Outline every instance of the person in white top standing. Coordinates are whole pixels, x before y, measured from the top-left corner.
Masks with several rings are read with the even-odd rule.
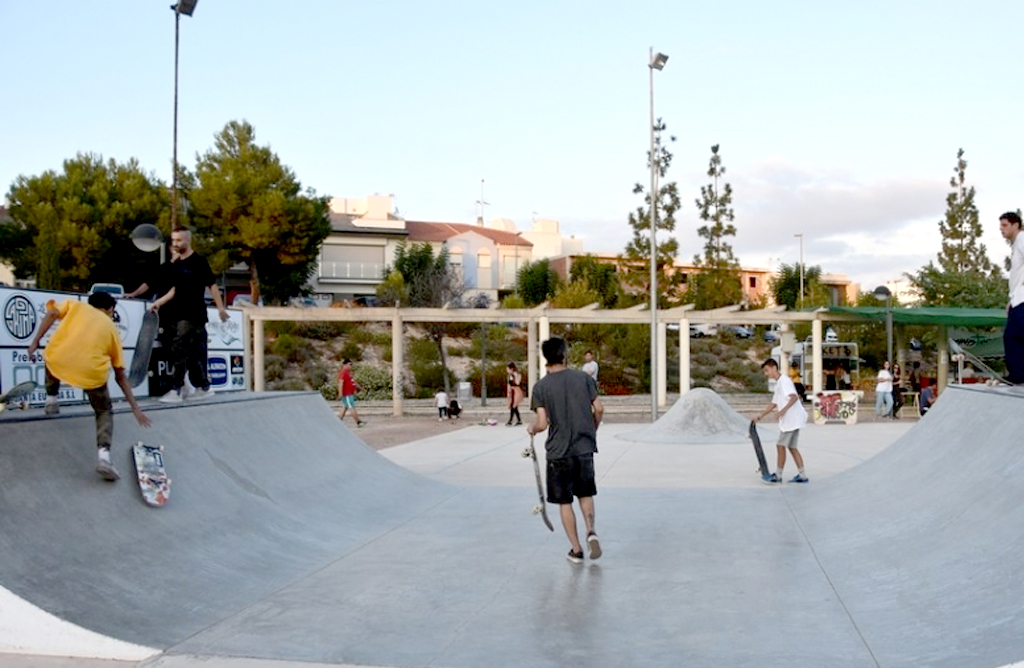
[[[893,405],[893,399],[892,395],[893,385],[893,376],[890,370],[890,362],[886,360],[876,376],[876,389],[875,410],[877,417],[891,417]]]
[[[581,370],[593,379],[596,384],[598,380],[599,365],[595,360],[593,350],[587,350],[584,354],[584,364],[582,365]]]
[[[1000,233],[1011,245],[1009,280],[1008,284],[1009,298],[1007,308],[1007,320],[1004,330],[1004,347],[1007,372],[1006,381],[1016,385],[1024,384],[1024,237],[1021,233],[1022,221],[1020,215],[1014,212],[1006,212],[1000,218]]]
[[[766,484],[782,483],[787,448],[798,468],[798,474],[790,481],[796,483],[805,483],[809,481],[806,475],[803,458],[798,448],[798,441],[800,429],[807,424],[808,415],[800,400],[793,381],[787,376],[780,373],[777,362],[773,359],[768,359],[761,365],[764,375],[775,382],[775,388],[771,402],[761,414],[754,418],[754,422],[758,422],[777,409],[780,434],[777,444],[777,471],[763,479]]]

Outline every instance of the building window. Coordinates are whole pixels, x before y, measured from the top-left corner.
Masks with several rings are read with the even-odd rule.
[[[757,288],[757,281],[756,277],[750,277],[749,280],[749,286],[752,290]]]
[[[491,255],[490,251],[486,249],[481,249],[477,255],[477,283],[476,287],[479,289],[491,289],[492,285],[491,266]]]
[[[457,246],[452,246],[449,251],[449,263],[453,269],[457,277],[461,280],[464,276],[463,271],[463,251],[461,247]]]
[[[383,280],[384,260],[384,246],[379,246],[324,244],[321,251],[320,273],[319,278],[325,280],[356,280],[363,281],[368,280],[379,281]]]

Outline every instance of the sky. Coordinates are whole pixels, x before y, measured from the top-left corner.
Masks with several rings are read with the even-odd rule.
[[[482,188],[486,219],[509,218],[523,231],[537,218],[556,218],[563,233],[582,239],[585,252],[621,253],[631,235],[627,215],[642,203],[632,186],[649,182],[649,49],[669,55],[665,69],[654,73],[654,110],[676,139],[667,180],[676,182],[683,200],[674,231],[683,261],[702,251],[696,200],[705,184],[712,145],[718,144],[732,192],[737,235],[730,241],[742,266],[771,268],[799,262],[802,233],[804,262],[828,273],[846,274],[867,292],[937,258],[940,227],[959,149],[963,147],[990,257],[1001,265],[1009,251],[998,233],[998,215],[1024,206],[1021,123],[1024,98],[1014,28],[1024,24],[1024,4],[1018,1],[864,0],[854,3],[785,0],[651,1],[517,0],[513,2],[294,0],[199,0],[193,17],[180,17],[178,161],[191,169],[228,122],[245,119],[304,185],[322,195],[350,197],[392,193],[405,219],[474,223]],[[169,182],[172,163],[175,17],[168,0],[42,1],[0,0],[0,188],[5,195],[16,178],[61,170],[63,161],[86,151],[123,163],[135,157],[144,169]]]

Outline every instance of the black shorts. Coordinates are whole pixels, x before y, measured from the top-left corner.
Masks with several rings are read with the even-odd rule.
[[[597,494],[593,454],[587,454],[547,462],[547,501],[554,504],[572,504],[574,496],[579,497],[591,497]]]

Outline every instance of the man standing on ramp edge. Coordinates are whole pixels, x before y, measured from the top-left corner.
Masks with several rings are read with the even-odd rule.
[[[595,529],[595,510],[593,496],[597,494],[593,455],[597,452],[596,433],[603,414],[603,405],[598,397],[597,384],[584,372],[566,368],[567,345],[561,338],[552,338],[542,343],[542,352],[547,363],[548,374],[536,384],[531,393],[531,408],[536,412],[536,420],[526,428],[531,437],[547,429],[546,450],[547,502],[559,505],[561,520],[571,545],[567,558],[574,563],[582,563],[584,556],[578,533],[573,497],[578,497],[587,532],[587,541],[591,559],[600,558],[602,551]]]

